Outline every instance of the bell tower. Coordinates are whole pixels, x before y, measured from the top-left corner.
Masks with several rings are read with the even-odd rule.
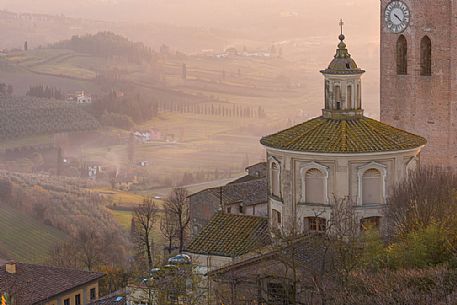
[[[429,165],[457,166],[457,39],[457,0],[381,0],[381,121],[394,126],[425,137],[429,143],[422,153],[422,162]]]

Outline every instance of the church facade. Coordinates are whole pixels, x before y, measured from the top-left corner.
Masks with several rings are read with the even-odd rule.
[[[261,143],[265,146],[267,157],[270,226],[288,232],[324,231],[331,216],[332,204],[337,200],[345,200],[355,207],[356,215],[361,223],[381,224],[386,202],[395,185],[407,177],[419,164],[420,152],[427,142],[424,138],[369,118],[363,115],[361,90],[363,70],[359,68],[349,53],[344,42],[345,37],[342,33],[335,57],[326,70],[321,71],[324,77],[325,103],[322,116],[269,136],[262,138]]]
[[[451,0],[381,0],[381,121],[396,127],[424,136],[428,143],[422,154],[423,164],[453,167],[457,164],[457,75],[455,71],[457,66],[457,1]]]

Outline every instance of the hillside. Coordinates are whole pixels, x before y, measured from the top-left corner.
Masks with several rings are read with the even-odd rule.
[[[153,59],[154,55],[151,49],[147,47],[142,43],[135,43],[122,36],[109,32],[100,32],[93,35],[89,34],[82,36],[75,35],[71,39],[58,42],[50,45],[50,48],[57,49],[68,49],[76,52],[93,55],[99,57],[115,58],[118,57],[126,58],[130,62],[140,63],[143,61],[149,61]]]
[[[48,254],[52,247],[66,238],[66,235],[60,231],[50,226],[45,225],[24,213],[18,210],[2,204],[0,216],[0,257],[7,259],[13,259],[22,262],[44,263],[48,258]]]

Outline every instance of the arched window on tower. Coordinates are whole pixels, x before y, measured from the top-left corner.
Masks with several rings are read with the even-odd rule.
[[[330,91],[330,83],[327,79],[325,82],[325,105],[326,109],[329,109],[330,107],[329,101]]]
[[[430,38],[428,36],[424,36],[421,41],[420,51],[421,73],[422,76],[431,76],[432,74],[432,46]]]
[[[400,75],[407,75],[408,73],[407,50],[408,52],[407,41],[404,35],[400,35],[400,36],[397,41],[396,51],[397,63],[397,74]]]
[[[341,87],[338,85],[336,85],[335,88],[335,106],[337,110],[340,110],[341,108],[342,97],[341,96]]]
[[[359,84],[357,84],[357,108],[360,109],[361,107],[361,85]]]
[[[362,177],[362,204],[383,204],[383,185],[381,172],[378,170],[373,168],[366,171],[365,172]]]
[[[351,109],[353,108],[352,95],[352,86],[350,85],[348,86],[347,87],[347,92],[346,96],[347,100],[347,106],[350,110]]]
[[[305,199],[306,203],[311,204],[325,204],[325,175],[318,169],[314,168],[307,171],[305,175]]]

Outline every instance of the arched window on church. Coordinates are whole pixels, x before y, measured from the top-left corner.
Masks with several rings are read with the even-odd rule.
[[[407,50],[408,52],[407,41],[404,35],[400,35],[400,36],[397,41],[396,51],[397,63],[397,74],[400,75],[407,75],[408,73]]]
[[[430,38],[428,36],[424,36],[421,41],[420,50],[421,75],[424,76],[431,76],[432,74],[432,46]]]
[[[348,86],[347,87],[347,92],[346,96],[347,100],[347,106],[350,110],[351,109],[353,108],[352,95],[352,86],[350,85]]]
[[[271,194],[279,198],[280,196],[280,168],[278,163],[276,162],[272,162],[271,165]]]
[[[380,171],[376,169],[369,169],[363,174],[362,179],[362,204],[383,204],[383,192],[382,188],[383,188],[382,176]]]
[[[323,173],[318,169],[309,169],[305,174],[305,199],[306,203],[311,204],[325,204],[325,177]]]
[[[342,97],[341,96],[341,87],[338,85],[336,85],[335,88],[335,105],[337,110],[340,110],[341,108]]]

